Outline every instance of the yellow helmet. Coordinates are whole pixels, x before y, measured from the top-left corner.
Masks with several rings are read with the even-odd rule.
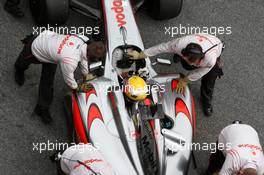
[[[148,90],[145,80],[138,76],[133,76],[129,78],[125,84],[125,93],[128,98],[134,101],[139,101],[144,100],[147,96]]]

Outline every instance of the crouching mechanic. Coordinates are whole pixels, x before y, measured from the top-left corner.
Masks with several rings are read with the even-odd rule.
[[[103,42],[90,42],[89,44],[89,40],[86,36],[78,35],[61,35],[50,31],[46,31],[36,36],[31,35],[26,37],[22,42],[24,43],[24,47],[16,61],[15,66],[15,80],[18,85],[22,86],[25,80],[24,77],[24,71],[28,68],[30,64],[42,64],[42,69],[40,82],[39,87],[39,95],[37,104],[34,111],[38,115],[39,115],[44,123],[50,123],[52,120],[49,110],[50,105],[53,99],[53,85],[57,64],[59,64],[63,75],[63,77],[66,83],[71,89],[79,91],[85,91],[88,84],[82,83],[78,85],[74,77],[74,72],[77,68],[79,63],[83,75],[85,80],[89,80],[94,78],[93,74],[89,74],[88,68],[89,69],[88,65],[92,62],[98,61],[105,56],[105,48]]]
[[[154,56],[161,53],[175,53],[174,58],[180,60],[183,67],[187,70],[192,70],[187,76],[182,75],[179,79],[179,82],[176,89],[178,93],[183,93],[184,89],[190,81],[191,82],[196,81],[202,78],[201,87],[201,97],[203,106],[203,110],[206,116],[211,116],[213,112],[212,103],[213,92],[216,78],[224,75],[220,66],[220,56],[222,52],[224,45],[217,37],[207,34],[192,34],[194,35],[189,35],[164,43],[154,46],[139,53],[136,51],[132,51],[128,53],[132,59],[142,59],[148,57]]]
[[[63,174],[60,171],[68,175],[86,175],[90,174],[97,175],[95,174],[106,175],[112,175],[116,174],[114,173],[112,168],[104,159],[102,155],[97,148],[89,144],[79,144],[70,147],[64,151],[62,155],[57,155],[57,158],[60,162],[59,174]]]
[[[208,167],[207,174],[224,175],[264,175],[264,156],[262,148],[260,144],[259,138],[257,133],[254,128],[248,125],[239,123],[240,122],[234,122],[234,123],[224,128],[221,132],[218,139],[218,143],[225,146],[222,151],[219,150],[215,153],[210,156],[209,166]]]

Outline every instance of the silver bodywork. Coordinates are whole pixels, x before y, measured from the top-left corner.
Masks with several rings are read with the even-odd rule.
[[[144,174],[137,148],[136,139],[133,134],[136,130],[133,122],[126,108],[124,96],[122,91],[114,91],[116,105],[120,115],[120,121],[123,127],[128,148],[125,148],[118,131],[109,99],[109,88],[115,86],[119,86],[119,82],[118,77],[120,72],[113,63],[117,56],[118,47],[124,45],[124,35],[119,27],[124,27],[126,36],[125,41],[127,44],[138,48],[144,50],[143,44],[133,13],[129,0],[104,0],[103,4],[105,19],[105,24],[108,41],[107,46],[108,51],[105,59],[104,74],[103,76],[95,79],[90,82],[94,88],[97,94],[91,94],[88,99],[86,93],[77,93],[76,97],[82,120],[86,133],[89,137],[89,142],[99,145],[99,149],[106,161],[110,164],[117,175],[129,175]],[[152,67],[149,59],[146,59],[146,69],[149,75],[148,81],[150,82],[165,86],[165,91],[161,93],[157,91],[151,93],[154,101],[162,104],[163,110],[165,115],[173,120],[174,124],[171,129],[161,128],[160,119],[154,120],[155,126],[154,132],[159,158],[159,174],[174,175],[181,175],[185,174],[187,169],[191,151],[187,146],[191,145],[193,137],[193,126],[195,118],[193,115],[192,102],[192,96],[188,88],[185,89],[184,95],[176,93],[172,88],[172,80],[177,79],[179,74],[165,75],[161,76],[156,73]],[[88,114],[91,104],[96,104],[100,110],[103,120],[94,119],[89,129],[88,122]],[[175,102],[178,99],[182,100],[186,106],[189,116],[182,112],[176,113]],[[118,8],[121,9],[122,13],[116,13],[114,4],[119,4]],[[130,159],[127,152],[130,152],[132,157]],[[179,144],[179,140],[183,142]]]

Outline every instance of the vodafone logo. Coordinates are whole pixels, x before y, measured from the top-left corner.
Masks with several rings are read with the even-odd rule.
[[[126,24],[124,12],[123,4],[122,0],[114,0],[113,3],[113,7],[110,9],[113,10],[115,13],[115,17],[117,21],[118,25],[118,27],[121,27],[125,25]]]
[[[83,164],[79,163],[78,165],[74,166],[74,169],[78,168],[82,165],[85,164],[85,165],[89,167],[85,167],[89,169],[89,170],[92,169],[88,166],[90,166],[94,163],[99,163],[104,161],[100,159],[91,159],[89,160],[84,160],[86,161],[82,162]]]
[[[70,35],[67,35],[60,44],[58,50],[57,49],[57,54],[61,54],[62,50],[69,39],[70,37]]]

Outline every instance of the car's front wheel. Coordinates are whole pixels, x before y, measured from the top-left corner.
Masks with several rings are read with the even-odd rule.
[[[150,8],[150,12],[151,16],[155,19],[160,20],[170,19],[175,17],[179,15],[181,11],[183,2],[183,0],[149,0],[148,5],[149,3]]]
[[[59,25],[64,23],[67,21],[69,14],[69,0],[30,0],[30,8],[33,16],[36,22],[41,25],[51,24],[52,25]]]

